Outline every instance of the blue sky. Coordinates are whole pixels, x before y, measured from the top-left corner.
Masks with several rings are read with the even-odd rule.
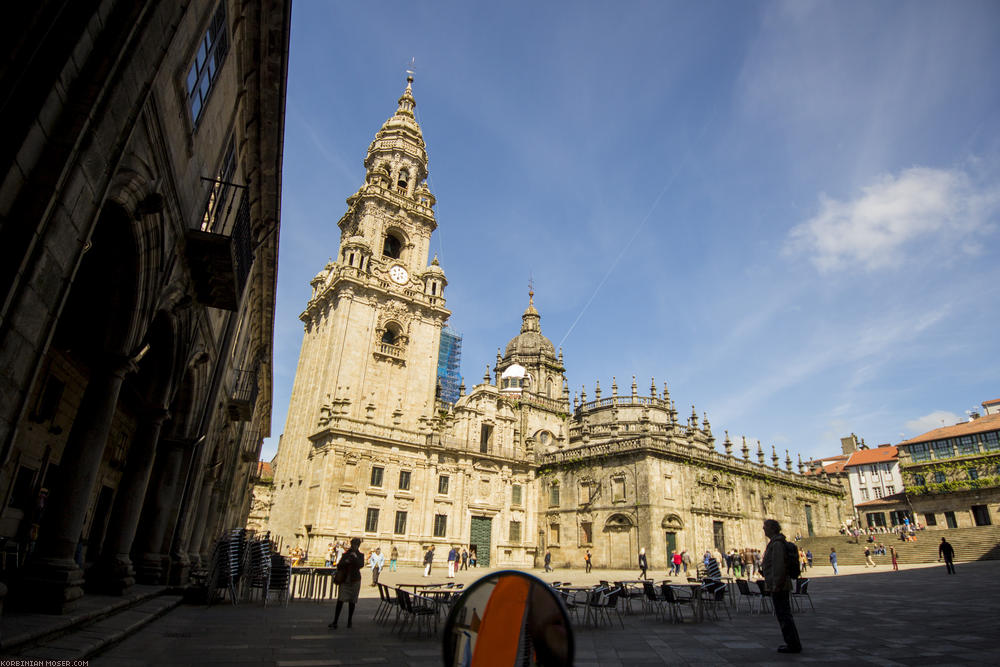
[[[451,326],[464,335],[462,369],[470,387],[518,330],[532,275],[544,333],[564,350],[571,393],[616,379],[624,392],[635,374],[641,390],[666,381],[681,413],[707,412],[718,441],[726,430],[805,457],[839,454],[839,438],[853,432],[871,444],[896,441],[959,419],[982,401],[1000,397],[1000,361],[995,349],[1000,321],[1000,4],[993,2],[889,2],[357,3],[295,1],[288,86],[275,352],[273,435],[265,441],[261,458],[273,457],[284,423],[302,335],[298,316],[309,298],[309,280],[337,251],[344,200],[364,182],[363,156],[377,129],[395,110],[410,57],[416,58],[415,100],[427,147],[439,228],[431,244],[447,274]]]

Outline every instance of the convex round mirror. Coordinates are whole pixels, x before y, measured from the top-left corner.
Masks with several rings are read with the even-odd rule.
[[[538,578],[520,571],[509,570],[491,573],[467,587],[452,607],[445,625],[443,655],[445,667],[525,667],[536,665],[551,667],[567,667],[573,664],[574,644],[568,613],[559,595],[547,584]]]

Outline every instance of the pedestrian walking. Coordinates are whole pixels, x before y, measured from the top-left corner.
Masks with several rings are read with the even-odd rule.
[[[871,556],[871,550],[866,546],[864,550],[865,562],[865,568],[868,568],[870,566],[874,568],[876,565],[873,560]]]
[[[328,627],[337,629],[341,612],[345,602],[349,604],[347,626],[351,629],[354,612],[356,608],[362,582],[361,571],[365,564],[365,560],[359,549],[361,538],[353,538],[350,543],[350,549],[340,557],[334,577],[334,581],[338,586],[338,595],[334,618]]]
[[[766,519],[763,524],[763,530],[769,541],[762,562],[766,590],[769,592],[773,606],[785,643],[777,648],[778,653],[801,653],[802,647],[792,614],[790,598],[791,588],[791,579],[798,561],[797,553],[793,554],[794,545],[790,547],[781,531],[780,523],[773,519]]]
[[[645,554],[645,549],[641,547],[638,560],[641,577],[643,579],[647,579],[647,573],[648,565],[647,558]]]
[[[938,561],[940,562],[943,557],[944,559],[948,575],[949,574],[956,574],[953,562],[954,558],[954,549],[950,543],[949,544],[943,536],[939,548],[939,554]]]
[[[453,547],[448,551],[448,569],[447,578],[454,578],[456,574],[456,567],[458,562],[459,554],[457,548]]]
[[[798,549],[798,555],[800,562],[800,568],[802,572],[807,571],[809,564],[806,556],[804,550]]]
[[[376,547],[375,551],[370,555],[369,563],[372,574],[372,582],[371,586],[377,586],[379,575],[384,566],[385,560],[385,556],[381,552],[380,547]]]
[[[677,551],[675,549],[672,554],[671,561],[671,574],[675,575],[679,575],[682,565],[683,559],[683,555]]]
[[[693,564],[692,558],[686,550],[681,550],[681,561],[683,568],[685,574],[687,574],[689,567]],[[680,575],[680,568],[678,568],[677,574]]]
[[[423,576],[425,577],[429,577],[431,572],[434,555],[434,547],[432,544],[425,553],[423,561],[425,568]]]
[[[592,557],[590,552],[588,548],[585,554],[584,558],[585,562],[585,572],[590,573],[592,569],[592,563],[591,561]]]
[[[835,575],[838,575],[837,554],[835,548],[831,548],[831,552],[829,556],[829,560],[833,569]]]
[[[552,571],[551,564],[551,554],[549,550],[547,550],[544,557],[544,572],[548,572]]]
[[[889,550],[891,559],[892,567],[894,571],[898,571],[897,553],[894,547],[890,545]]]
[[[389,568],[392,573],[397,570],[398,553],[398,549],[393,544],[391,547]]]
[[[806,552],[806,557],[808,564],[808,565],[811,569],[813,565],[813,555],[811,551],[812,550],[807,549]]]
[[[328,547],[325,562],[325,567],[332,567],[334,564],[334,547],[333,543],[328,543]]]
[[[467,549],[463,548],[461,556],[461,570],[468,570],[468,563],[469,555]]]

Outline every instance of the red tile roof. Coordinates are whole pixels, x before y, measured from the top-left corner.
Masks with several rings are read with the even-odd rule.
[[[993,405],[1000,404],[1000,398],[996,399],[995,399],[982,402],[981,406],[988,406]]]
[[[931,441],[945,438],[961,436],[996,430],[1000,430],[1000,413],[986,415],[974,420],[960,423],[955,425],[938,428],[900,443],[900,445],[905,445]]]
[[[886,462],[898,460],[898,449],[894,446],[880,447],[872,449],[860,450],[851,454],[850,458],[844,466],[849,467],[880,462]]]
[[[272,466],[270,462],[262,461],[258,461],[257,472],[257,477],[263,479],[269,479],[273,478],[273,471]]]
[[[844,465],[849,457],[849,455],[838,455],[836,456],[813,460],[808,462],[809,468],[805,474],[808,475],[816,475],[820,473],[814,470],[816,464],[821,465],[824,471],[828,474],[844,473]]]

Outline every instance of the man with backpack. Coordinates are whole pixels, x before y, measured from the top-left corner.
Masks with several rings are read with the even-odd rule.
[[[770,594],[775,612],[785,643],[777,648],[778,653],[800,653],[802,648],[799,636],[792,616],[790,596],[792,588],[791,580],[800,577],[800,563],[797,549],[794,544],[789,544],[782,533],[779,522],[773,519],[766,519],[763,524],[763,530],[769,541],[762,560],[762,569],[765,579],[765,588]]]

